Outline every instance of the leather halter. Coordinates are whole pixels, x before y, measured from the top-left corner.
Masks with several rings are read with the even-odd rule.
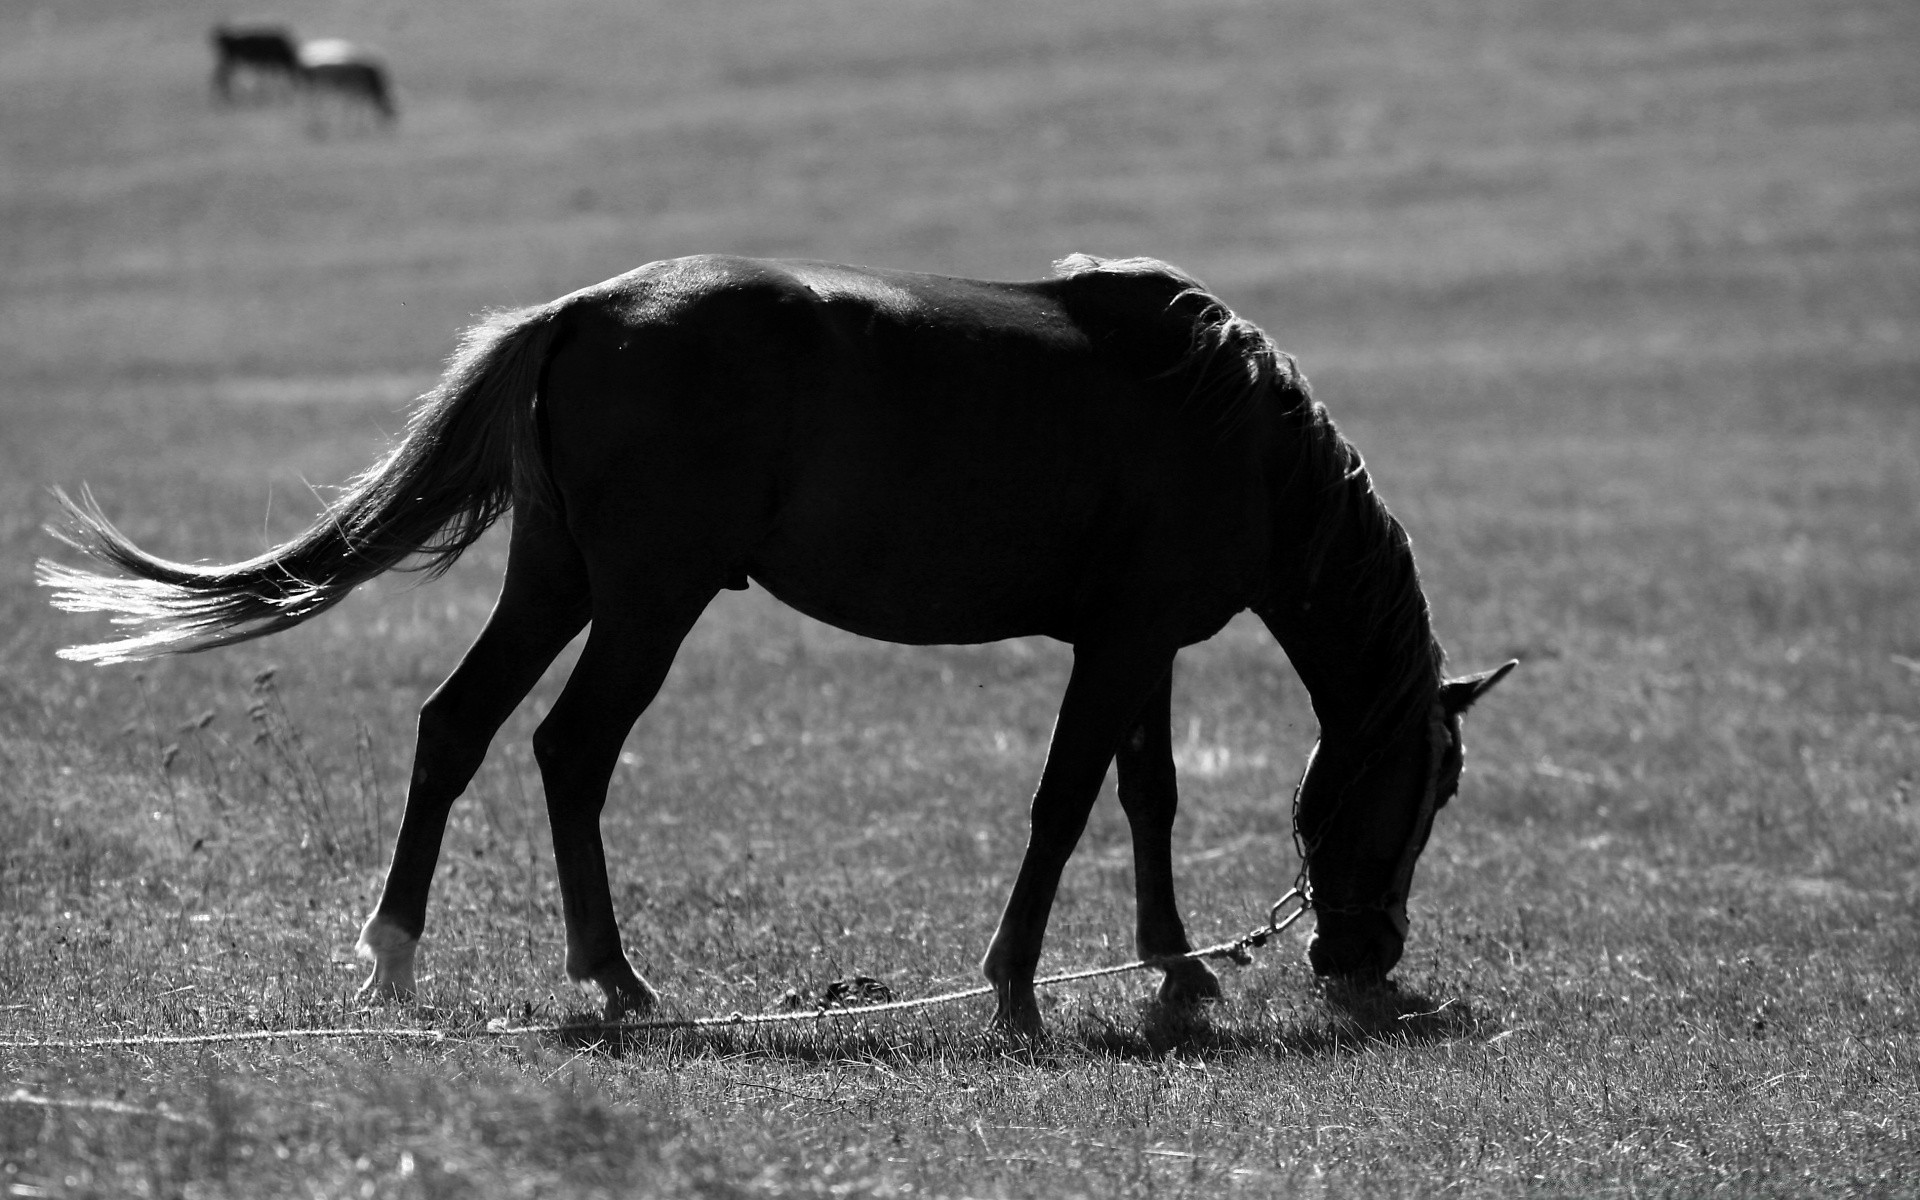
[[[1308,872],[1308,858],[1320,843],[1317,837],[1310,845],[1303,839],[1300,828],[1300,801],[1306,779],[1320,750],[1316,742],[1294,792],[1294,836],[1302,864],[1294,886],[1315,913],[1347,915],[1373,911],[1383,912],[1403,942],[1409,932],[1406,905],[1416,864],[1427,843],[1440,804],[1438,795],[1439,777],[1451,736],[1437,700],[1431,707],[1428,718],[1429,760],[1426,783],[1408,835],[1388,884],[1377,899],[1369,903],[1333,907],[1317,900]],[[1362,761],[1321,826],[1323,830],[1345,805],[1347,791],[1357,779],[1364,775],[1384,752],[1384,747]]]

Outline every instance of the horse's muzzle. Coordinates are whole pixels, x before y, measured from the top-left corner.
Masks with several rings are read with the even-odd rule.
[[[1397,922],[1384,910],[1368,910],[1356,913],[1319,913],[1316,917],[1316,931],[1307,948],[1308,961],[1315,974],[1322,977],[1382,978],[1401,958],[1405,942],[1404,918]]]

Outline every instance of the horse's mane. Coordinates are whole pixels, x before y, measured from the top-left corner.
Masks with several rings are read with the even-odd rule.
[[[1189,274],[1150,258],[1105,260],[1078,253],[1055,264],[1063,277],[1097,273],[1133,277],[1157,277],[1172,286],[1167,309],[1191,320],[1191,340],[1186,354],[1161,375],[1176,382],[1187,404],[1227,437],[1259,409],[1269,411],[1282,431],[1281,452],[1293,460],[1281,466],[1281,489],[1311,522],[1302,559],[1306,603],[1324,612],[1338,612],[1356,629],[1371,631],[1362,639],[1371,662],[1354,666],[1382,672],[1384,684],[1352,733],[1356,745],[1381,745],[1415,719],[1424,720],[1441,676],[1445,656],[1436,638],[1407,533],[1376,493],[1360,452],[1340,433],[1291,355],[1279,349],[1260,327],[1238,315]]]
[[[1408,534],[1378,495],[1358,449],[1340,433],[1323,405],[1312,399],[1305,377],[1294,371],[1289,389],[1296,396],[1288,420],[1298,446],[1289,490],[1306,500],[1315,517],[1304,555],[1306,600],[1315,607],[1334,606],[1353,625],[1373,631],[1369,639],[1378,666],[1386,673],[1376,697],[1353,733],[1357,745],[1383,745],[1413,722],[1426,720],[1442,675],[1445,654],[1432,631],[1431,618]]]
[[[1054,263],[1057,274],[1070,279],[1097,276],[1135,281],[1144,291],[1137,299],[1162,302],[1164,315],[1189,327],[1185,351],[1152,378],[1172,382],[1182,408],[1223,438],[1235,432],[1256,407],[1267,401],[1280,377],[1297,374],[1292,358],[1279,350],[1254,323],[1236,315],[1194,276],[1159,260],[1143,257],[1107,260],[1078,252]]]

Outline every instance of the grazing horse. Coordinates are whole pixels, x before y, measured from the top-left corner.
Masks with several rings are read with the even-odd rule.
[[[385,124],[397,119],[397,110],[389,87],[385,65],[377,55],[348,41],[330,38],[309,40],[300,44],[298,51],[299,77],[313,97],[335,97],[347,103],[366,106]]]
[[[301,68],[295,41],[290,30],[278,25],[242,26],[217,25],[210,34],[216,60],[212,78],[212,88],[217,98],[228,103],[234,100],[234,80],[243,73],[254,82],[288,88],[300,78]]]
[[[194,566],[153,558],[116,531],[89,496],[70,502],[70,545],[137,578],[115,578],[43,562],[38,575],[63,610],[112,612],[131,636],[62,653],[103,663],[230,644],[295,626],[340,602],[357,585],[401,564],[442,572],[510,507],[515,515],[503,589],[480,637],[422,709],[407,804],[383,891],[360,936],[371,995],[408,996],[444,823],[502,723],[565,645],[590,625],[583,653],[532,742],[545,787],[564,911],[568,975],[601,988],[609,1019],[651,1009],[656,995],[624,955],[598,823],[624,736],[655,696],[683,637],[718,591],[755,581],[799,611],[862,635],[913,644],[970,643],[1041,634],[1072,644],[1073,664],[1030,815],[1030,841],[983,964],[1003,1026],[1039,1028],[1033,983],[1055,888],[1112,761],[1134,845],[1138,952],[1159,961],[1190,949],[1174,897],[1169,841],[1176,803],[1169,706],[1174,655],[1251,608],[1277,637],[1309,691],[1322,734],[1295,795],[1295,828],[1317,929],[1307,956],[1318,974],[1380,976],[1402,955],[1413,865],[1462,773],[1461,713],[1512,667],[1446,680],[1407,538],[1289,356],[1185,274],[1158,262],[1074,256],[1045,281],[991,282],[815,263],[700,257],[657,263],[539,306],[495,314],[471,330],[398,444],[305,533],[244,563]],[[1198,960],[1162,961],[1161,999],[1180,1003],[1218,995],[1218,979]]]

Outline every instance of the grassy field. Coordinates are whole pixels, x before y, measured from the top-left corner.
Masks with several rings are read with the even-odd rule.
[[[10,1196],[1087,1196],[1917,1193],[1920,1163],[1920,72],[1920,12],[1907,0],[1146,3],[717,0],[713,4],[312,1],[289,13],[303,30],[378,44],[394,67],[403,117],[391,136],[317,124],[296,106],[212,107],[201,6],[26,2],[0,7],[0,1042],[343,1025],[445,1030],[449,1038],[66,1050],[0,1045],[0,1189]],[[652,259],[699,251],[823,257],[972,275],[1033,277],[1071,250],[1162,256],[1196,273],[1298,356],[1411,531],[1455,668],[1525,663],[1469,720],[1469,779],[1422,860],[1397,991],[1359,996],[1316,987],[1293,940],[1226,976],[1227,998],[1197,1021],[1153,1010],[1137,974],[1044,996],[1052,1040],[1023,1046],[986,1032],[987,1004],[772,1033],[671,1034],[609,1047],[467,1036],[495,1018],[553,1020],[585,1009],[562,978],[559,909],[527,738],[565,663],[504,733],[450,831],[423,953],[420,1008],[361,1010],[351,949],[397,821],[414,711],[479,627],[504,558],[495,535],[434,586],[382,583],[289,635],[202,657],[100,671],[52,656],[103,627],[53,613],[30,583],[53,486],[86,482],[137,541],[176,558],[247,556],[313,518],[314,492],[371,463],[474,312],[544,299]],[[716,602],[627,746],[605,824],[629,951],[678,1012],[762,1011],[860,973],[914,996],[971,984],[1011,874],[1068,656],[1044,641],[921,650],[860,641],[796,616],[756,590]],[[1314,732],[1304,693],[1263,631],[1248,621],[1182,656],[1174,697],[1184,803],[1176,850],[1190,929],[1208,941],[1252,925],[1295,873],[1285,800]],[[1064,882],[1043,969],[1127,958],[1132,920],[1125,821],[1103,800]]]

